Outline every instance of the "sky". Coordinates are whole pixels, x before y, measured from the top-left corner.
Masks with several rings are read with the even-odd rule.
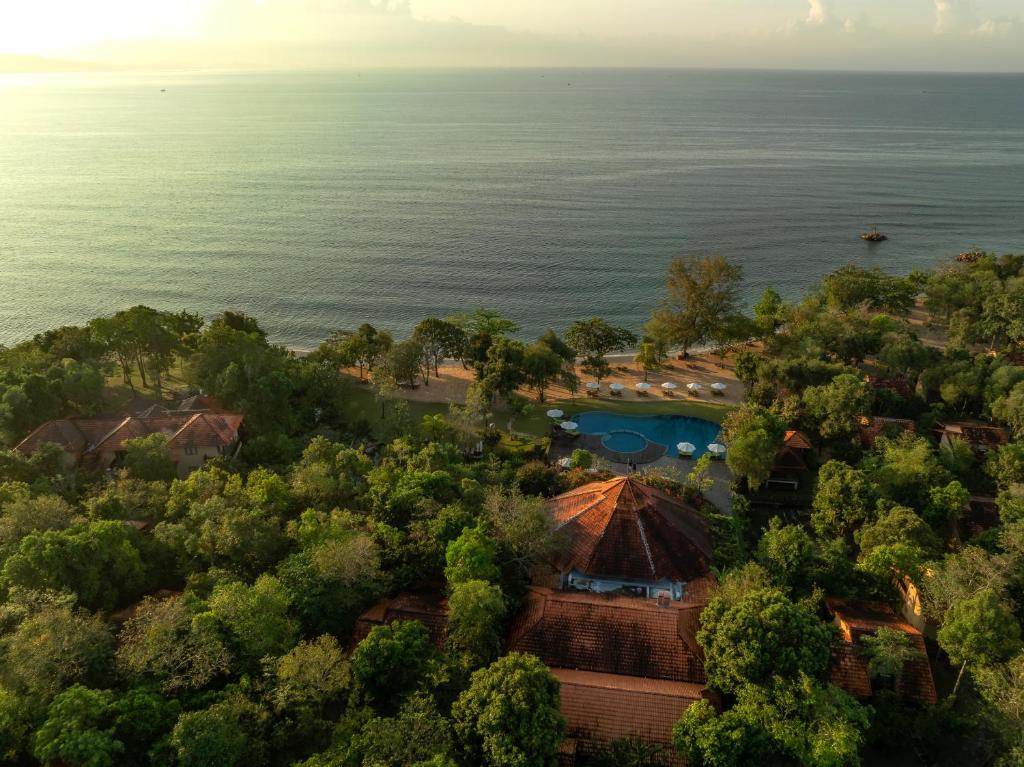
[[[940,71],[1024,71],[1024,0],[0,0],[0,68],[267,69],[338,67],[645,66]]]

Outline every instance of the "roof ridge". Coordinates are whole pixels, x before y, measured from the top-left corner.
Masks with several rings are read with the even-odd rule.
[[[186,420],[168,440],[169,442],[175,439],[198,418],[204,415],[204,412],[198,412],[186,419]]]
[[[112,436],[129,423],[135,417],[128,415],[121,420],[116,426],[91,445],[87,447],[86,452],[90,452],[96,449]]]

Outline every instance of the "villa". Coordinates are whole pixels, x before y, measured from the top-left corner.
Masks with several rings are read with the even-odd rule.
[[[161,433],[168,437],[168,445],[179,476],[183,478],[210,459],[233,454],[239,443],[239,430],[244,418],[241,414],[198,411],[166,411],[160,415],[105,418],[72,418],[47,421],[34,430],[14,448],[26,456],[32,454],[44,444],[53,442],[64,451],[66,469],[81,468],[92,470],[104,470],[116,467],[125,455],[127,441]]]
[[[937,703],[937,696],[923,635],[916,627],[902,620],[887,605],[834,598],[826,599],[826,605],[840,633],[841,641],[833,648],[833,661],[830,673],[833,682],[855,697],[865,699],[882,689],[891,689],[905,699],[924,704]],[[869,671],[868,659],[863,652],[863,637],[875,634],[882,627],[894,629],[908,636],[914,656],[904,664],[902,671],[893,678],[872,677]]]
[[[586,754],[619,737],[634,736],[665,748],[663,755],[671,765],[683,764],[671,750],[671,728],[690,704],[708,696],[701,648],[696,639],[699,617],[713,586],[711,540],[703,519],[686,504],[634,479],[622,477],[588,484],[549,500],[548,509],[564,544],[554,561],[549,583],[532,586],[508,636],[507,649],[537,655],[561,682],[561,709],[568,729],[561,755],[563,765],[573,765],[577,754]]]

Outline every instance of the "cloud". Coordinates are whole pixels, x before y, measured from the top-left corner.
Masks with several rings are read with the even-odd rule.
[[[963,0],[933,0],[935,11],[935,18],[934,31],[938,34],[946,34],[958,32],[965,32],[973,29],[978,25],[978,21],[969,4]]]
[[[809,4],[809,11],[805,23],[809,25],[814,25],[818,26],[822,25],[829,20],[830,16],[829,10],[824,0],[808,0]]]
[[[341,6],[340,10],[346,13],[368,15],[411,16],[410,0],[346,0]]]
[[[991,18],[986,20],[972,30],[972,35],[992,37],[1005,37],[1016,33],[1022,29],[1023,26],[1020,17],[1001,17]]]

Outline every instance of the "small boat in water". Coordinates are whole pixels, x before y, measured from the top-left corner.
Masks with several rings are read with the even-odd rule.
[[[860,235],[861,239],[870,242],[881,242],[887,240],[887,236],[878,231],[877,227],[873,227],[870,231]]]

